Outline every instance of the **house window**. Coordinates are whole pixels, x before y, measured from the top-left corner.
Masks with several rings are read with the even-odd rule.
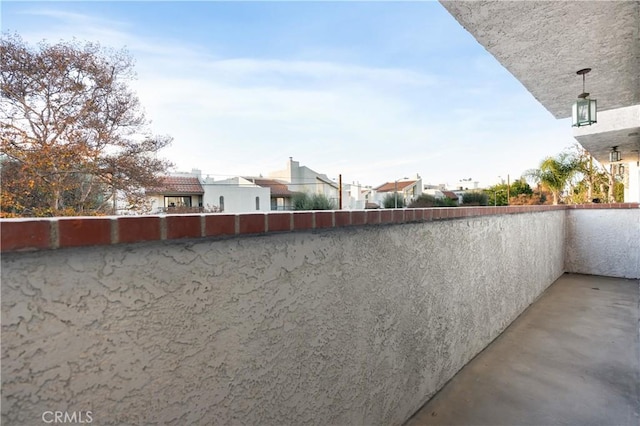
[[[165,207],[169,208],[190,207],[192,206],[191,201],[191,196],[165,196]]]
[[[219,199],[219,208],[221,212],[224,211],[224,196],[220,196]]]
[[[256,196],[255,199],[256,206],[256,210],[260,210],[260,200],[258,196]]]

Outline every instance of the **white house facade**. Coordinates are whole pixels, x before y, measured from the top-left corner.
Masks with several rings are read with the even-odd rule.
[[[243,213],[248,212],[266,212],[271,210],[270,199],[270,189],[266,187],[261,187],[254,182],[242,177],[235,177],[217,181],[210,177],[202,178],[200,170],[194,169],[190,172],[181,172],[162,177],[161,187],[147,190],[147,198],[151,206],[151,213],[165,213],[212,212]]]
[[[300,166],[299,162],[293,160],[291,156],[288,161],[285,169],[280,170],[269,173],[268,177],[281,181],[286,182],[290,191],[295,192],[304,192],[308,194],[323,194],[337,205],[339,200],[339,193],[338,184],[330,179],[325,174],[321,174],[305,166]]]
[[[390,194],[397,193],[407,206],[409,204],[414,200],[423,192],[423,184],[420,175],[416,174],[415,178],[404,178],[391,182],[387,182],[375,188],[373,194],[374,198],[373,201],[382,207],[385,198]]]
[[[270,189],[258,186],[253,182],[242,177],[235,177],[228,179],[216,181],[208,177],[201,182],[204,191],[203,200],[203,207],[207,210],[215,210],[227,213],[262,212],[267,212],[271,210],[270,197]]]

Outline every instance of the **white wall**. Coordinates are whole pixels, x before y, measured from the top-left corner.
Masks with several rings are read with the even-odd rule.
[[[2,424],[39,424],[45,410],[90,410],[96,425],[142,424],[353,425],[397,425],[402,423],[506,327],[563,272],[565,210],[540,213],[491,216],[404,225],[352,228],[217,240],[170,241],[37,252],[8,253],[2,256]]]
[[[567,248],[565,260],[565,268],[567,272],[640,279],[640,209],[573,209],[567,211]]]
[[[325,176],[305,166],[300,166],[299,162],[295,161],[290,158],[285,169],[272,172],[267,175],[271,178],[285,181],[289,183],[288,188],[290,191],[301,192],[305,192],[309,194],[323,194],[328,198],[338,204],[339,197],[337,183],[329,184],[323,180],[330,180]]]
[[[638,160],[624,164],[627,168],[626,177],[626,183],[624,193],[624,202],[640,202],[640,168],[638,165]]]
[[[362,192],[364,188],[361,184],[343,184],[343,209],[364,209],[366,204],[365,196]]]
[[[444,197],[444,195],[442,191],[438,189],[426,189],[422,192],[425,193],[425,194],[433,196],[438,199],[443,199]]]
[[[228,180],[216,181],[212,184],[207,181],[201,184],[204,190],[203,205],[205,209],[211,206],[220,207],[220,196],[224,196],[224,212],[231,213],[253,212],[257,211],[266,212],[271,211],[270,189],[252,185],[249,181],[242,182],[238,183],[238,178]],[[258,211],[256,208],[256,196],[260,199]]]
[[[164,196],[162,195],[153,195],[148,197],[151,203],[151,212],[157,212],[164,208]]]

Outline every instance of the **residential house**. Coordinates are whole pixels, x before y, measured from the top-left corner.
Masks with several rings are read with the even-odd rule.
[[[204,191],[199,179],[197,169],[190,173],[185,173],[161,177],[161,185],[157,188],[149,189],[146,193],[150,202],[151,211],[155,213],[162,212],[181,212],[198,211],[202,208]]]
[[[270,191],[270,209],[273,211],[293,210],[293,206],[292,199],[296,192],[289,189],[286,182],[279,181],[279,180],[263,178],[262,176],[257,178],[246,178],[262,188],[268,188]]]
[[[162,177],[162,185],[158,188],[147,190],[148,199],[150,200],[153,213],[159,213],[219,212],[236,213],[257,211],[264,212],[270,211],[270,189],[262,187],[243,177],[234,177],[218,181],[208,176],[204,179],[200,170],[193,168],[191,172],[180,172]]]
[[[425,184],[423,187],[423,193],[429,195],[430,195],[437,199],[442,199],[445,197],[443,191],[447,191],[447,185],[445,184]]]
[[[343,184],[342,189],[342,209],[365,209],[368,198],[368,194],[371,192],[371,187],[366,187],[358,183],[354,182],[350,184]]]
[[[419,196],[423,191],[423,185],[420,175],[416,174],[416,178],[405,178],[391,182],[387,182],[375,188],[375,198],[373,201],[382,206],[384,198],[390,194],[398,193],[400,199],[404,200],[405,205],[409,204]]]
[[[217,181],[208,176],[202,180],[202,186],[204,190],[203,202],[205,209],[230,213],[256,212],[267,212],[271,210],[270,196],[270,188],[260,186],[250,179],[242,177],[234,177]]]
[[[376,209],[381,207],[381,203],[377,201],[377,191],[370,186],[365,186],[361,191],[361,196],[364,200],[365,203],[364,206],[365,209]]]
[[[461,204],[462,198],[462,196],[458,196],[457,191],[453,191],[445,190],[447,191],[442,191],[443,196],[453,201],[457,204]]]
[[[339,201],[339,193],[338,184],[330,179],[325,174],[321,174],[305,166],[300,166],[299,162],[290,157],[285,169],[272,172],[268,176],[273,179],[286,183],[289,190],[293,192],[304,192],[310,194],[323,194],[337,205]]]

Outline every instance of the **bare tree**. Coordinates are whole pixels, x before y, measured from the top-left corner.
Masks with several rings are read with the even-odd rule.
[[[140,195],[142,188],[158,185],[158,174],[165,173],[171,163],[157,157],[157,152],[171,143],[171,137],[151,135],[138,99],[126,84],[134,78],[132,58],[124,51],[107,50],[94,43],[62,42],[55,44],[40,43],[36,48],[27,45],[18,35],[3,35],[0,46],[2,65],[0,73],[1,104],[0,109],[1,163],[3,184],[2,211],[4,215],[33,216],[111,212],[117,193],[123,193],[128,197]]]

